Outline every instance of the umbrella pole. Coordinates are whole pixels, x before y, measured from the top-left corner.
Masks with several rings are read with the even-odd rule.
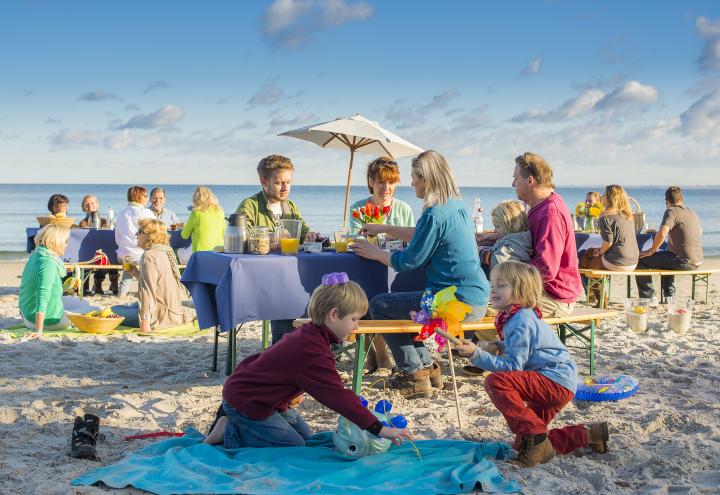
[[[351,178],[353,162],[355,149],[350,147],[351,154],[350,155],[350,160],[348,174],[346,189],[344,211],[344,217],[343,224],[346,229],[347,227],[349,199],[349,194]]]

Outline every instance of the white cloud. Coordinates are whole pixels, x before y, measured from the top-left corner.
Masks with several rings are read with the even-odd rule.
[[[457,97],[459,93],[456,89],[452,88],[439,94],[432,96],[429,102],[421,104],[415,104],[403,98],[396,100],[390,104],[386,115],[386,119],[394,124],[397,128],[401,129],[415,127],[422,125],[426,122],[425,115],[438,110],[443,110],[447,108],[451,101]]]
[[[257,91],[252,97],[248,99],[248,104],[249,108],[254,108],[260,106],[269,106],[274,104],[281,100],[285,92],[280,88],[273,84],[266,84]]]
[[[536,75],[540,72],[542,63],[542,58],[536,58],[531,60],[526,67],[524,67],[520,73],[521,76],[531,76]]]
[[[108,92],[101,90],[95,90],[97,91],[88,92],[81,95],[76,99],[83,101],[94,101],[115,100],[119,100],[119,96],[114,93]]]
[[[266,10],[263,22],[263,32],[270,42],[289,48],[298,48],[304,45],[310,36],[319,31],[334,28],[350,22],[366,20],[373,14],[373,7],[364,1],[352,2],[345,0],[275,0]]]
[[[125,111],[132,112],[140,112],[141,108],[138,105],[134,104],[129,104],[125,106]]]
[[[275,117],[270,121],[270,125],[274,127],[281,126],[297,126],[303,124],[307,124],[315,118],[315,114],[307,112],[303,112],[292,118]]]
[[[509,122],[518,123],[536,121],[549,123],[558,122],[580,117],[598,111],[615,111],[628,106],[645,106],[659,99],[659,92],[654,86],[641,84],[637,81],[629,81],[608,94],[599,89],[589,89],[584,91],[576,97],[566,101],[557,109],[552,111],[544,111],[537,109],[528,110],[511,118]]]
[[[118,129],[130,129],[134,128],[143,129],[153,129],[157,128],[170,127],[181,121],[185,117],[185,112],[182,108],[172,105],[167,105],[150,114],[139,114],[133,117]]]
[[[706,41],[706,42],[697,61],[701,71],[708,71],[720,69],[720,21],[713,21],[705,17],[699,17],[696,22],[696,28],[699,36]]]
[[[705,138],[720,135],[720,89],[707,94],[692,104],[685,112],[680,115],[681,127],[681,132],[684,136],[698,138]]]
[[[77,129],[66,128],[61,130],[51,137],[51,146],[58,148],[74,148],[82,146],[93,146],[98,144],[100,140],[100,134],[94,131]]]
[[[166,89],[170,87],[169,83],[163,80],[157,80],[149,83],[146,87],[142,92],[142,94],[146,94],[152,91]]]
[[[61,125],[62,123],[63,122],[59,119],[49,116],[48,116],[45,122],[46,125]]]
[[[648,104],[656,101],[659,97],[659,91],[654,86],[641,84],[637,81],[629,81],[597,102],[595,106],[598,109],[611,109],[634,103],[643,104]]]

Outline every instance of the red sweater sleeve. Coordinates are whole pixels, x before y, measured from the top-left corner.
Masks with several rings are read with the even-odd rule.
[[[296,384],[319,402],[351,421],[361,428],[366,429],[378,419],[366,408],[362,406],[356,394],[344,386],[337,372],[332,354],[328,348],[314,345],[304,348],[305,360],[305,365],[298,375]]]
[[[550,207],[546,211],[545,221],[541,222],[536,222],[531,225],[531,231],[533,243],[534,256],[531,262],[539,271],[544,283],[555,280],[559,271],[565,246],[565,239],[567,235],[564,231],[564,226],[559,215],[554,207]]]

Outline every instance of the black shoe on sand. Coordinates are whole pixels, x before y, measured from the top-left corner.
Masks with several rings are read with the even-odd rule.
[[[96,451],[96,446],[99,429],[99,417],[91,414],[85,414],[84,418],[79,416],[75,418],[71,441],[71,445],[70,456],[77,459],[99,460]]]

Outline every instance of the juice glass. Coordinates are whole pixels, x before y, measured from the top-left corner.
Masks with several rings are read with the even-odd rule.
[[[290,255],[297,254],[299,249],[300,237],[302,230],[302,220],[283,219],[281,220],[280,243],[280,250],[283,255]]]
[[[337,231],[334,233],[335,243],[335,249],[337,253],[346,253],[348,246],[348,233],[345,231]]]
[[[134,263],[134,259],[133,257],[128,255],[124,257],[123,262],[123,270],[128,272],[132,270]]]

